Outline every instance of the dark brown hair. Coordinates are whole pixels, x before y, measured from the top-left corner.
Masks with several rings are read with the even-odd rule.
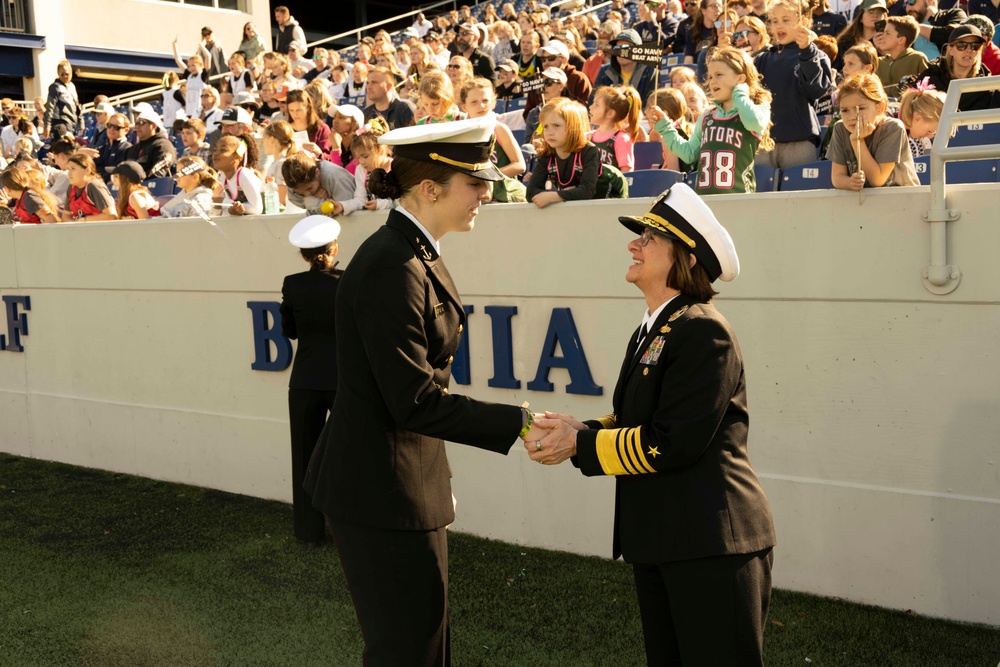
[[[442,185],[448,184],[456,172],[448,166],[441,164],[434,164],[396,156],[393,161],[390,172],[380,169],[373,170],[369,176],[369,190],[378,198],[398,199],[408,193],[423,181],[428,179]],[[289,177],[283,173],[287,182]],[[285,165],[289,164],[287,159]]]
[[[300,253],[303,258],[311,264],[312,268],[321,270],[329,268],[333,263],[339,243],[335,240],[322,247],[312,248],[301,248]]]
[[[718,292],[713,289],[707,271],[700,262],[695,262],[694,267],[690,266],[690,248],[682,241],[675,239],[668,239],[672,245],[673,264],[666,279],[666,285],[681,292],[681,293],[704,302],[709,302]]]
[[[288,188],[294,188],[302,184],[310,181],[314,179],[318,176],[318,166],[315,160],[302,151],[288,157],[282,164],[281,170],[283,179]]]

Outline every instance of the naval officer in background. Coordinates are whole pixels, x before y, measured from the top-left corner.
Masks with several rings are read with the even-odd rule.
[[[540,425],[558,427],[538,446],[527,446],[530,457],[543,463],[558,463],[570,457],[585,476],[616,475],[613,555],[633,565],[648,666],[762,666],[763,631],[770,597],[775,536],[770,507],[750,463],[747,450],[748,414],[743,359],[732,327],[712,303],[714,280],[732,281],[739,273],[739,262],[731,237],[700,197],[681,182],[664,193],[643,217],[620,216],[618,220],[636,235],[626,247],[633,258],[625,279],[643,291],[647,308],[640,327],[630,337],[613,398],[613,413],[586,423],[569,416],[547,413]]]
[[[325,534],[323,513],[312,506],[312,500],[303,487],[306,470],[315,447],[333,405],[337,386],[335,307],[337,292],[343,271],[335,268],[340,224],[329,216],[313,215],[302,220],[289,231],[289,242],[299,249],[301,257],[311,266],[307,271],[287,276],[283,281],[280,311],[282,318],[282,332],[288,339],[299,339],[289,383],[288,399],[291,437],[294,535],[309,548],[313,548],[323,541]]]
[[[437,667],[450,665],[448,610],[448,568],[446,528],[455,518],[444,440],[506,454],[518,437],[535,442],[542,436],[530,412],[519,406],[492,404],[448,392],[452,364],[466,321],[458,290],[444,263],[441,239],[449,232],[471,232],[481,204],[490,200],[491,184],[504,178],[491,161],[496,119],[489,117],[395,129],[378,139],[395,150],[391,172],[375,169],[368,179],[373,195],[398,201],[386,222],[361,245],[345,271],[337,297],[338,391],[333,413],[311,463],[306,482],[315,506],[328,516],[364,638],[364,665],[371,667]]]

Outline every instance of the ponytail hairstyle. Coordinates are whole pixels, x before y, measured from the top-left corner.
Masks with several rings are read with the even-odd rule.
[[[629,136],[634,144],[639,138],[639,121],[642,102],[638,92],[632,86],[603,86],[595,92],[595,101],[602,100],[605,108],[611,111],[614,115],[616,125],[626,127]]]
[[[9,190],[27,191],[31,190],[41,197],[48,211],[39,211],[52,215],[57,215],[59,210],[59,203],[56,197],[45,189],[45,176],[40,171],[15,165],[7,168],[0,172],[0,185]]]
[[[361,150],[365,152],[370,152],[389,151],[389,147],[379,143],[378,138],[390,130],[385,120],[381,116],[376,116],[356,131],[350,146],[351,153],[354,154]]]
[[[303,259],[310,263],[312,269],[323,270],[328,269],[333,265],[335,257],[339,248],[338,241],[335,239],[324,246],[313,248],[300,248],[300,254]]]
[[[429,163],[401,157],[394,157],[390,172],[378,167],[369,174],[368,190],[377,198],[397,200],[408,194],[424,180],[430,180],[442,186],[446,186],[457,172],[448,166],[440,163]]]
[[[273,138],[285,152],[286,158],[299,152],[298,147],[293,138],[294,134],[294,130],[289,122],[285,121],[275,121],[268,125],[264,132],[264,136]]]
[[[937,90],[918,87],[908,89],[903,93],[900,103],[899,118],[908,129],[912,125],[914,114],[920,115],[924,120],[939,123],[945,100],[945,95]]]
[[[761,84],[761,77],[749,55],[744,50],[731,47],[712,48],[707,55],[706,64],[713,62],[718,62],[723,64],[736,74],[744,76],[748,87],[748,96],[753,103],[759,105],[771,102],[772,97],[770,92]],[[769,122],[760,136],[759,150],[768,151],[774,147],[774,142],[770,134],[770,129],[773,123]]]

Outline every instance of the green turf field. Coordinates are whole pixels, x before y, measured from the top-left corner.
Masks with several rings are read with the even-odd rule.
[[[359,665],[363,645],[337,558],[331,547],[307,551],[291,537],[291,506],[246,497],[0,454],[0,667],[83,665],[104,667],[250,665],[270,666]],[[459,534],[450,535],[452,644],[455,666],[627,666],[643,664],[640,629],[630,569],[621,563],[520,547]],[[774,592],[765,641],[767,665],[996,667],[1000,661],[1000,629],[958,624],[778,590]]]

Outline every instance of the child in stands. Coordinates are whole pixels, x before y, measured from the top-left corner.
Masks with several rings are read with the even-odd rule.
[[[332,163],[344,167],[353,175],[356,170],[357,162],[351,151],[351,146],[356,133],[365,122],[363,112],[357,106],[349,104],[338,105],[332,116],[332,125],[333,131],[330,135],[330,143],[332,147],[329,159]]]
[[[118,216],[114,201],[106,185],[97,172],[96,166],[92,158],[82,153],[74,153],[67,159],[66,172],[70,183],[69,198],[69,211],[63,209],[60,216],[62,221],[100,221],[117,219]]]
[[[888,101],[879,79],[871,74],[860,74],[850,78],[839,87],[837,93],[841,122],[832,128],[834,135],[829,146],[829,158],[832,163],[832,181],[835,188],[857,191],[865,187],[902,186],[919,185],[905,127],[900,120],[886,116]]]
[[[768,150],[774,144],[769,135],[771,94],[761,86],[757,72],[749,55],[740,49],[725,47],[714,49],[707,57],[707,81],[714,103],[713,107],[702,113],[689,140],[683,140],[661,109],[654,109],[652,113],[657,120],[656,129],[671,152],[687,163],[698,162],[698,175],[695,189],[701,194],[713,194],[755,192],[754,160],[758,149]]]
[[[850,47],[844,55],[841,71],[836,75],[840,78],[838,84],[854,75],[864,73],[875,74],[880,59],[874,46],[869,42],[863,42]],[[819,153],[822,159],[828,159],[829,144],[833,136],[832,128],[840,121],[839,108],[836,97],[836,89],[831,94],[831,116],[828,120],[828,129],[823,138]]]
[[[201,217],[210,215],[212,208],[212,190],[217,184],[215,173],[201,158],[195,156],[181,157],[177,163],[177,170],[175,181],[182,191],[160,208],[163,217],[175,218],[188,217]]]
[[[443,72],[432,70],[424,73],[420,80],[418,91],[420,106],[426,115],[417,121],[416,125],[444,122],[463,119],[466,117],[455,104],[455,94],[452,82]]]
[[[218,141],[213,152],[213,163],[220,177],[220,183],[216,190],[216,200],[221,202],[231,215],[260,215],[264,209],[261,196],[262,184],[255,172],[247,166],[247,145],[240,138],[232,136],[223,136]]]
[[[568,78],[564,71],[560,68],[550,67],[541,72],[540,76],[545,79],[542,95],[544,101],[548,101],[562,96],[567,86]],[[539,121],[542,105],[538,105],[530,110],[525,121],[525,143],[530,145],[541,131]]]
[[[353,198],[342,201],[333,201],[334,208],[332,215],[347,215],[358,210],[380,210],[392,208],[394,202],[390,199],[377,199],[368,188],[369,175],[376,169],[391,170],[392,158],[390,148],[377,142],[379,137],[389,131],[389,127],[383,118],[376,116],[358,130],[352,141],[351,149],[358,163],[355,173],[355,189]]]
[[[617,167],[602,164],[599,149],[586,139],[589,122],[587,108],[570,98],[560,97],[546,102],[540,114],[541,125],[543,130],[538,162],[531,176],[527,189],[527,198],[539,208],[564,201],[610,198],[627,198],[627,183]]]
[[[209,72],[205,69],[202,57],[196,54],[189,57],[185,63],[180,58],[177,47],[179,37],[174,37],[173,46],[175,60],[180,68],[186,71],[184,75],[186,81],[185,96],[185,112],[188,117],[198,117],[201,106],[201,94],[205,87],[209,85]]]
[[[284,181],[281,170],[283,164],[288,157],[298,152],[298,148],[294,140],[294,128],[286,121],[276,121],[268,126],[264,131],[263,148],[266,155],[272,158],[265,174],[265,182],[270,178],[274,178],[277,185],[280,205],[285,206],[285,213],[297,212],[302,210],[290,204],[287,199],[287,187]]]
[[[689,172],[694,165],[688,162],[681,161],[669,148],[655,128],[655,111],[657,107],[666,116],[665,120],[669,121],[673,126],[682,140],[689,139],[694,130],[694,124],[687,121],[687,107],[684,97],[679,90],[672,88],[662,88],[655,91],[650,97],[645,112],[646,118],[650,125],[649,140],[660,142],[662,146],[663,161],[660,168],[683,172]]]
[[[686,118],[688,122],[693,123],[700,117],[703,112],[709,105],[708,99],[702,86],[694,82],[684,82],[678,89],[684,96],[687,108]]]
[[[510,129],[503,122],[497,122],[495,132],[496,141],[491,159],[506,179],[493,182],[493,202],[527,202],[525,185],[516,179],[525,172],[525,163],[523,155]],[[461,92],[460,98],[463,110],[469,118],[478,118],[491,114],[496,102],[494,89],[489,80],[476,76]]]
[[[156,199],[142,183],[146,178],[145,172],[140,164],[134,161],[124,161],[115,167],[111,180],[119,190],[117,205],[118,219],[138,219],[143,220],[161,216],[159,204]]]
[[[599,149],[603,163],[615,166],[622,172],[631,172],[634,168],[634,145],[638,140],[640,111],[642,106],[641,98],[636,90],[628,86],[604,86],[596,91],[590,109],[591,122],[598,128],[589,135],[589,140]]]
[[[935,90],[928,82],[924,81],[905,91],[901,99],[899,111],[899,119],[908,131],[911,154],[914,158],[929,154],[933,139],[936,134],[945,101],[945,95],[939,91]]]
[[[225,80],[227,89],[231,96],[233,96],[240,92],[248,91],[252,91],[256,89],[256,83],[251,73],[246,67],[246,56],[241,52],[237,51],[231,55],[228,61],[228,65],[230,73]]]
[[[763,78],[763,86],[774,95],[773,136],[775,143],[774,149],[760,154],[757,159],[762,164],[773,167],[786,168],[815,161],[820,140],[820,126],[814,106],[833,86],[831,62],[813,43],[817,35],[810,30],[811,19],[807,0],[777,0],[768,11],[768,23],[776,43],[755,56],[754,63]]]
[[[15,223],[28,224],[53,223],[59,222],[57,215],[59,204],[57,198],[43,188],[36,187],[32,182],[31,175],[28,169],[17,166],[12,166],[0,172],[0,183],[5,191],[3,198],[4,204],[8,204],[10,200],[16,200],[12,210]]]

